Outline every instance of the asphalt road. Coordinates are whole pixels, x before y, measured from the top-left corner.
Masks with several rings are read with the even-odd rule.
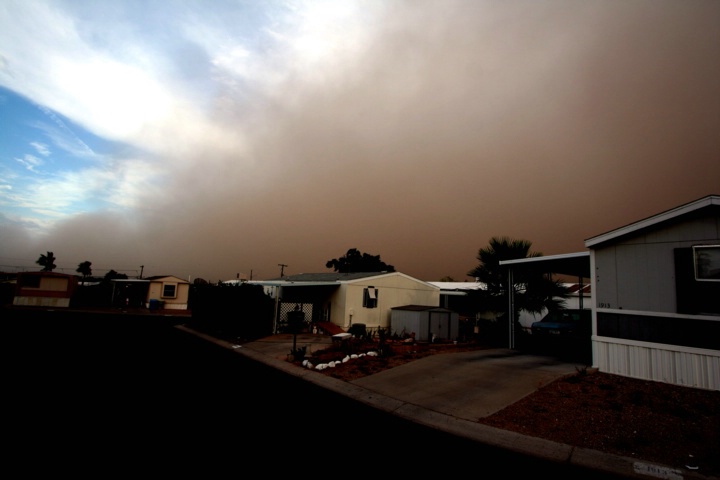
[[[498,450],[400,419],[321,388],[174,328],[175,322],[160,318],[134,318],[115,315],[89,317],[49,312],[23,321],[3,313],[2,347],[6,356],[5,369],[4,422],[6,468],[17,465],[25,476],[70,474],[76,477],[201,475],[205,478],[227,474],[254,475],[259,472],[308,476],[325,475],[490,475],[495,476],[539,474],[563,478],[609,478],[601,475]]]

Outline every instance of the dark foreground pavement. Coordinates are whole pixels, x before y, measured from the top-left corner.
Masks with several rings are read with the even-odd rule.
[[[159,317],[153,320],[113,315],[96,318],[68,314],[34,318],[32,322],[18,322],[4,317],[2,345],[5,354],[4,427],[6,468],[23,476],[68,475],[76,477],[201,475],[206,478],[222,475],[299,475],[303,476],[372,475],[489,475],[493,477],[535,474],[570,479],[625,478],[618,475],[547,460],[475,441],[392,414],[278,368],[175,327],[176,320]]]

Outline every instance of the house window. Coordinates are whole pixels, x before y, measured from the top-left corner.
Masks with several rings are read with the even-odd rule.
[[[720,304],[717,300],[720,296],[720,278],[718,278],[718,253],[720,246],[716,245],[709,246],[699,246],[674,249],[675,265],[676,309],[677,313],[698,315],[702,314],[709,315],[715,315],[720,313]]]
[[[376,308],[377,306],[378,290],[371,286],[364,289],[363,300],[363,307],[368,308]]]
[[[41,278],[37,275],[20,275],[20,283],[21,287],[26,288],[40,288],[40,282]]]
[[[693,255],[695,278],[696,281],[705,281],[720,282],[720,245],[709,245],[705,246],[693,246]]]
[[[163,284],[163,290],[162,297],[165,298],[175,298],[176,296],[176,291],[177,285],[175,284]]]

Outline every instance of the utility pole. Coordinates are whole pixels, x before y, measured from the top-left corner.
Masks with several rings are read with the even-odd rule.
[[[277,265],[281,267],[280,276],[281,277],[285,276],[284,275],[284,268],[288,266],[289,265],[283,264],[279,264]]]
[[[142,279],[143,275],[144,265],[141,265],[140,279]]]

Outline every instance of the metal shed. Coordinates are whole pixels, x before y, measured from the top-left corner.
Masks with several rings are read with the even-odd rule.
[[[457,340],[459,329],[459,314],[446,308],[421,305],[408,305],[391,308],[391,329],[393,334],[406,335],[414,334],[417,341],[427,342],[445,340],[449,341]]]

